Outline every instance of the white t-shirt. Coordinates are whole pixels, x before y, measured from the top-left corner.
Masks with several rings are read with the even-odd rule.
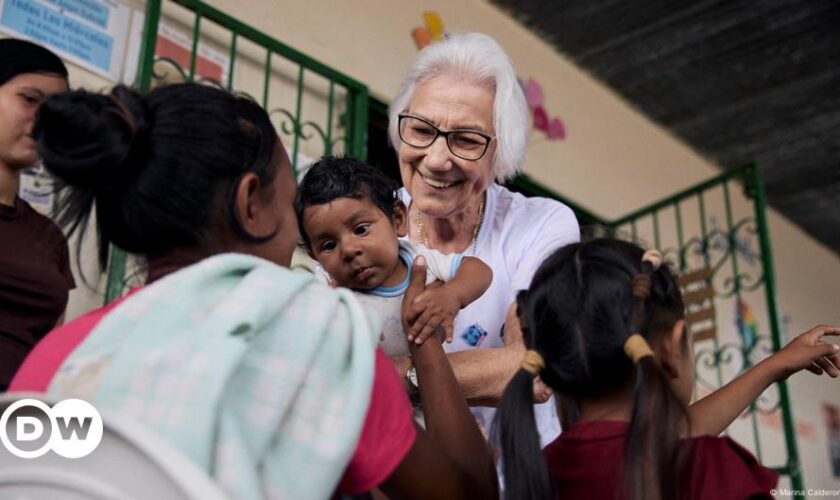
[[[379,345],[385,354],[390,357],[399,356],[410,356],[407,340],[401,324],[401,309],[403,297],[409,285],[412,275],[412,264],[417,255],[423,255],[427,263],[427,285],[435,281],[448,281],[454,277],[462,261],[463,254],[444,254],[436,250],[403,239],[399,239],[399,256],[408,267],[408,272],[404,280],[399,284],[393,287],[379,287],[367,291],[355,290],[360,302],[366,310],[375,312],[382,321]],[[329,283],[329,276],[319,264],[315,273],[317,277],[325,283]]]
[[[579,225],[571,209],[557,201],[538,197],[528,198],[494,183],[487,190],[484,221],[477,237],[475,252],[471,246],[463,255],[478,257],[493,270],[493,279],[490,287],[484,295],[460,311],[455,320],[453,343],[444,345],[447,352],[478,348],[497,348],[503,346],[502,332],[507,308],[514,302],[517,291],[528,288],[535,272],[544,259],[558,248],[580,240]],[[548,402],[534,406],[542,447],[551,442],[559,435],[560,429],[553,397]],[[473,407],[473,412],[480,423],[489,430],[495,412],[495,408]],[[410,207],[410,195],[403,188],[399,193],[406,205]]]

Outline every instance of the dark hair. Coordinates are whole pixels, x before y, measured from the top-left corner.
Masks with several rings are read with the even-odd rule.
[[[666,375],[654,357],[645,357],[634,365],[622,348],[632,333],[639,333],[652,344],[685,315],[679,288],[665,264],[655,272],[649,263],[642,263],[643,250],[633,244],[613,239],[597,239],[567,246],[554,252],[536,272],[526,296],[518,301],[523,324],[527,327],[531,348],[542,354],[546,365],[539,375],[566,403],[598,397],[618,390],[629,381],[635,380],[633,409],[625,452],[624,466],[628,500],[678,498],[682,460],[678,444],[680,431],[688,421],[687,410],[673,392]],[[549,475],[540,450],[533,410],[532,393],[533,375],[521,368],[507,386],[500,405],[496,432],[503,453],[506,496],[516,499],[552,497]],[[633,297],[634,277],[649,275],[651,283],[649,297],[644,299]],[[577,408],[564,410],[566,427],[571,423],[568,416],[577,414]],[[683,348],[690,348],[684,338]]]
[[[41,46],[25,40],[8,38],[9,39],[0,39],[0,85],[3,85],[16,76],[23,74],[34,73],[55,74],[66,79],[68,75],[67,69],[63,62],[56,54]]]
[[[325,157],[312,165],[307,171],[299,186],[294,206],[303,243],[307,248],[311,242],[304,228],[303,217],[305,209],[310,206],[326,204],[340,198],[352,198],[356,199],[367,198],[388,217],[394,219],[396,202],[400,201],[397,194],[398,184],[379,169],[349,157]]]
[[[95,200],[100,263],[104,267],[107,261],[109,242],[129,252],[146,256],[163,255],[178,248],[190,248],[210,240],[213,235],[210,225],[219,211],[225,211],[232,228],[243,240],[257,242],[266,240],[249,235],[241,225],[234,202],[237,183],[247,172],[254,172],[267,187],[277,174],[272,159],[277,139],[275,130],[264,110],[250,100],[213,87],[187,83],[158,88],[144,97],[125,87],[116,87],[110,95],[76,91],[51,97],[40,107],[33,133],[45,166],[70,191],[59,213],[59,223],[72,231],[85,229]]]

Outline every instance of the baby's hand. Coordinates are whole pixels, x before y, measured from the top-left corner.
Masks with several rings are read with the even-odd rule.
[[[827,335],[832,336],[840,335],[840,327],[821,325],[813,328],[797,337],[768,360],[775,363],[779,372],[779,378],[784,379],[800,370],[805,369],[820,376],[824,371],[833,378],[840,376],[840,346],[821,341],[822,337]]]
[[[414,299],[411,306],[417,317],[407,335],[407,340],[419,345],[434,333],[439,328],[443,329],[446,342],[452,342],[454,319],[461,307],[460,300],[456,294],[444,285],[436,287],[429,287]]]

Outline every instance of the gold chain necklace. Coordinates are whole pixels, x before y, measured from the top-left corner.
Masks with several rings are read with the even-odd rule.
[[[483,224],[486,195],[485,193],[479,206],[478,221],[473,231],[472,237],[468,247],[472,247],[471,253],[475,256],[477,241],[477,237]],[[415,222],[417,226],[417,233],[419,238],[428,249],[430,247],[424,228],[423,217],[419,210],[415,214]]]

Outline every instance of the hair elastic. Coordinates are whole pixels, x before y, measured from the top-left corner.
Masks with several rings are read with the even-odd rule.
[[[649,249],[643,254],[642,261],[650,263],[654,271],[658,270],[661,265],[663,261],[663,256],[658,250],[654,249]]]
[[[646,300],[650,296],[652,280],[649,274],[639,274],[634,277],[632,283],[632,293],[634,297],[642,300]]]
[[[636,333],[631,335],[624,343],[624,351],[629,358],[636,364],[641,359],[648,356],[653,356],[654,354],[647,341],[640,334]]]
[[[535,376],[539,375],[539,374],[545,366],[544,358],[536,351],[532,350],[527,350],[520,367]]]

